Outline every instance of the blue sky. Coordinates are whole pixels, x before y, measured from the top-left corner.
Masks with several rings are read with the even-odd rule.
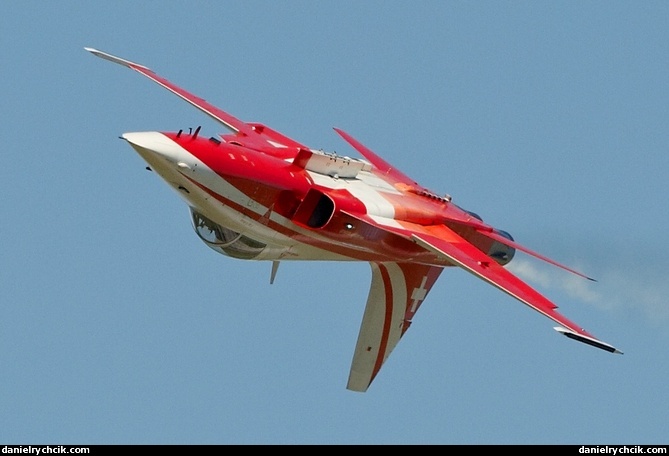
[[[661,2],[246,1],[242,2],[24,2],[6,8],[0,18],[2,166],[0,295],[0,443],[15,444],[667,444],[669,434],[669,260],[667,242],[669,178],[669,3]],[[229,259],[210,251],[193,233],[186,206],[118,136],[126,131],[175,130],[201,125],[212,136],[223,129],[176,97],[132,71],[93,57],[82,48],[89,45],[143,64],[243,120],[261,122],[313,147],[355,155],[331,128],[341,127],[426,187],[445,194],[531,248],[597,278],[592,284],[519,253],[509,267],[559,305],[562,313],[626,354],[612,355],[566,338],[553,331],[553,322],[460,269],[444,271],[406,334],[366,394],[344,389],[372,273],[365,263],[283,263],[273,285],[269,284],[270,264]]]

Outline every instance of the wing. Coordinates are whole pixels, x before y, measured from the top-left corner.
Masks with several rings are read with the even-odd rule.
[[[443,226],[431,227],[432,234],[415,233],[411,236],[418,244],[457,265],[503,291],[553,320],[561,325],[554,328],[559,332],[571,338],[607,351],[615,353],[623,353],[612,346],[597,339],[591,334],[556,311],[557,306],[484,253],[448,228]],[[445,240],[438,234],[447,235],[449,240]]]
[[[360,392],[365,392],[400,339],[409,327],[413,317],[442,271],[442,267],[418,264],[385,262],[381,263],[370,263],[372,270],[372,282],[360,329],[347,385],[347,389]]]
[[[175,94],[226,127],[233,132],[235,141],[241,142],[245,146],[286,158],[294,157],[302,147],[306,150],[305,146],[261,124],[244,122],[211,104],[205,100],[181,88],[155,73],[147,67],[86,46],[84,49],[99,57],[129,68],[134,70]]]
[[[396,234],[414,242],[443,260],[460,267],[508,294],[561,325],[553,329],[573,339],[613,353],[623,353],[614,347],[600,340],[555,310],[557,306],[530,286],[502,266],[493,259],[445,225],[423,226],[404,222],[398,223],[393,220],[385,221],[379,217],[357,216],[358,221]]]

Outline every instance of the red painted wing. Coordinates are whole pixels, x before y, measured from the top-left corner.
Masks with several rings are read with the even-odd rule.
[[[412,237],[420,245],[428,250],[432,251],[503,291],[563,326],[554,329],[571,338],[610,352],[621,353],[620,351],[608,344],[599,340],[585,330],[556,311],[558,307],[526,283],[514,275],[480,250],[445,226],[441,225],[428,228],[429,233],[413,233]],[[449,241],[443,240],[444,236]]]
[[[294,157],[300,148],[307,147],[263,125],[255,123],[246,123],[211,104],[205,100],[183,89],[155,73],[147,67],[92,48],[86,48],[86,50],[97,56],[129,68],[143,75],[175,94],[229,129],[239,136],[244,138],[244,145],[251,148],[256,148],[266,152],[275,149],[291,149],[285,151],[287,156]]]
[[[445,225],[422,226],[405,222],[398,224],[391,220],[386,225],[377,219],[364,215],[356,217],[359,221],[412,240],[424,248],[445,260],[466,270],[515,298],[561,325],[562,326],[553,328],[570,338],[613,353],[623,353],[610,345],[597,339],[591,334],[556,311],[557,306],[530,286]]]
[[[97,56],[132,69],[147,77],[180,97],[235,132],[239,132],[249,136],[255,134],[252,128],[244,122],[212,105],[205,100],[196,96],[165,79],[159,76],[147,67],[115,56],[92,48],[84,48]]]

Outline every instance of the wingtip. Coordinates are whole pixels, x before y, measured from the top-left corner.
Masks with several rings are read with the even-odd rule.
[[[624,353],[611,345],[594,338],[579,334],[569,329],[559,326],[553,328],[558,332],[562,334],[571,339],[587,344],[611,353],[618,354],[622,354]]]
[[[84,47],[85,50],[91,53],[96,56],[101,58],[130,68],[137,67],[149,70],[146,66],[127,60],[105,52],[99,50],[91,47]]]

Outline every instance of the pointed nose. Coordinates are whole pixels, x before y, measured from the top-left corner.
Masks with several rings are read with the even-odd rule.
[[[176,164],[187,158],[190,154],[180,146],[162,133],[153,131],[155,132],[135,132],[125,133],[121,136],[150,164],[155,164],[156,160],[161,161],[166,161],[172,164]]]

